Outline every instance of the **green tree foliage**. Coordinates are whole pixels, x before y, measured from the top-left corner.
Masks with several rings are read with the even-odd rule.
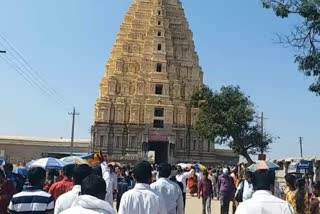
[[[201,108],[200,109],[195,128],[198,132],[200,136],[204,137],[212,142],[226,145],[232,149],[236,153],[245,157],[249,163],[253,163],[249,155],[252,154],[256,154],[262,151],[267,151],[269,145],[274,140],[264,133],[264,140],[262,140],[262,136],[261,129],[258,122],[255,117],[256,113],[253,104],[247,96],[241,91],[239,87],[232,86],[222,87],[220,91],[214,92],[206,86],[193,95],[192,100],[192,106]]]
[[[287,18],[291,15],[297,16],[301,19],[301,23],[294,28],[290,35],[284,36],[279,37],[281,43],[293,47],[297,50],[297,54],[295,57],[295,61],[298,65],[299,70],[307,76],[311,76],[315,79],[314,83],[309,86],[309,90],[313,92],[320,96],[320,0],[262,0],[263,7],[269,9],[273,9],[276,16],[283,18]]]

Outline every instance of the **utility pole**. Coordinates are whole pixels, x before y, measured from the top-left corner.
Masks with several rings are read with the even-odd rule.
[[[261,112],[261,141],[263,145],[264,137],[264,114],[265,113]],[[263,149],[261,146],[261,154],[263,154]]]
[[[304,138],[300,137],[299,137],[300,151],[301,158],[303,158],[303,149],[302,144],[303,146],[302,139]]]
[[[93,153],[94,152],[94,148],[95,136],[95,132],[94,127],[92,124],[90,132],[91,134],[90,149],[89,153]]]
[[[264,153],[263,143],[265,139],[264,138],[264,119],[268,119],[264,117],[264,113],[262,112],[261,111],[261,115],[259,118],[259,116],[256,118],[260,119],[261,133],[261,148],[260,146],[261,153],[258,158],[260,160],[264,160],[266,159],[266,155]]]
[[[72,125],[71,140],[70,153],[71,157],[73,155],[74,143],[74,132],[75,116],[77,115],[81,115],[75,111],[75,107],[73,107],[73,112],[70,113],[70,112],[67,114],[72,115]]]

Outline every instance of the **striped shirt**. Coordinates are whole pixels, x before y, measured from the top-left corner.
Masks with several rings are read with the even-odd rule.
[[[29,187],[19,193],[14,195],[10,203],[8,208],[8,212],[12,214],[16,213],[29,214],[44,214],[47,212],[53,211],[54,207],[54,198],[48,193],[42,190],[42,188],[33,187]]]

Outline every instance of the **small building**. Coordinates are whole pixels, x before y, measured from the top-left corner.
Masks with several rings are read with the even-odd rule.
[[[31,160],[49,156],[59,158],[70,155],[71,149],[71,139],[55,138],[45,138],[33,137],[11,136],[0,136],[0,158],[6,159],[9,162],[17,164],[18,163],[25,163]],[[73,154],[81,154],[90,152],[90,139],[74,139],[74,145]]]

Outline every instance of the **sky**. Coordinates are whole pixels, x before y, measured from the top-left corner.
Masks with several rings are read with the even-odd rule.
[[[75,138],[90,138],[90,127],[93,123],[94,105],[99,92],[99,84],[105,72],[105,67],[120,26],[132,0],[63,0],[49,1],[35,0],[31,1],[9,0],[0,0],[0,33],[45,80],[48,86],[62,95],[65,104],[61,104],[53,97],[43,95],[39,89],[30,86],[13,68],[0,58],[0,135],[9,135],[70,138],[71,133],[71,118],[68,114],[74,105],[80,114],[76,117]],[[276,18],[271,11],[263,9],[259,0],[226,0],[222,1],[212,0],[182,0],[186,15],[194,35],[195,44],[204,73],[204,82],[217,91],[222,85],[239,85],[255,104],[258,112],[264,111],[266,131],[281,138],[273,145],[268,157],[272,158],[299,157],[299,136],[303,136],[304,156],[318,156],[317,146],[319,142],[320,99],[306,89],[311,81],[298,71],[294,61],[295,52],[276,43],[276,34],[287,34],[297,21],[293,19],[287,20]],[[6,57],[12,57],[7,52]],[[0,43],[0,50],[4,48]]]

